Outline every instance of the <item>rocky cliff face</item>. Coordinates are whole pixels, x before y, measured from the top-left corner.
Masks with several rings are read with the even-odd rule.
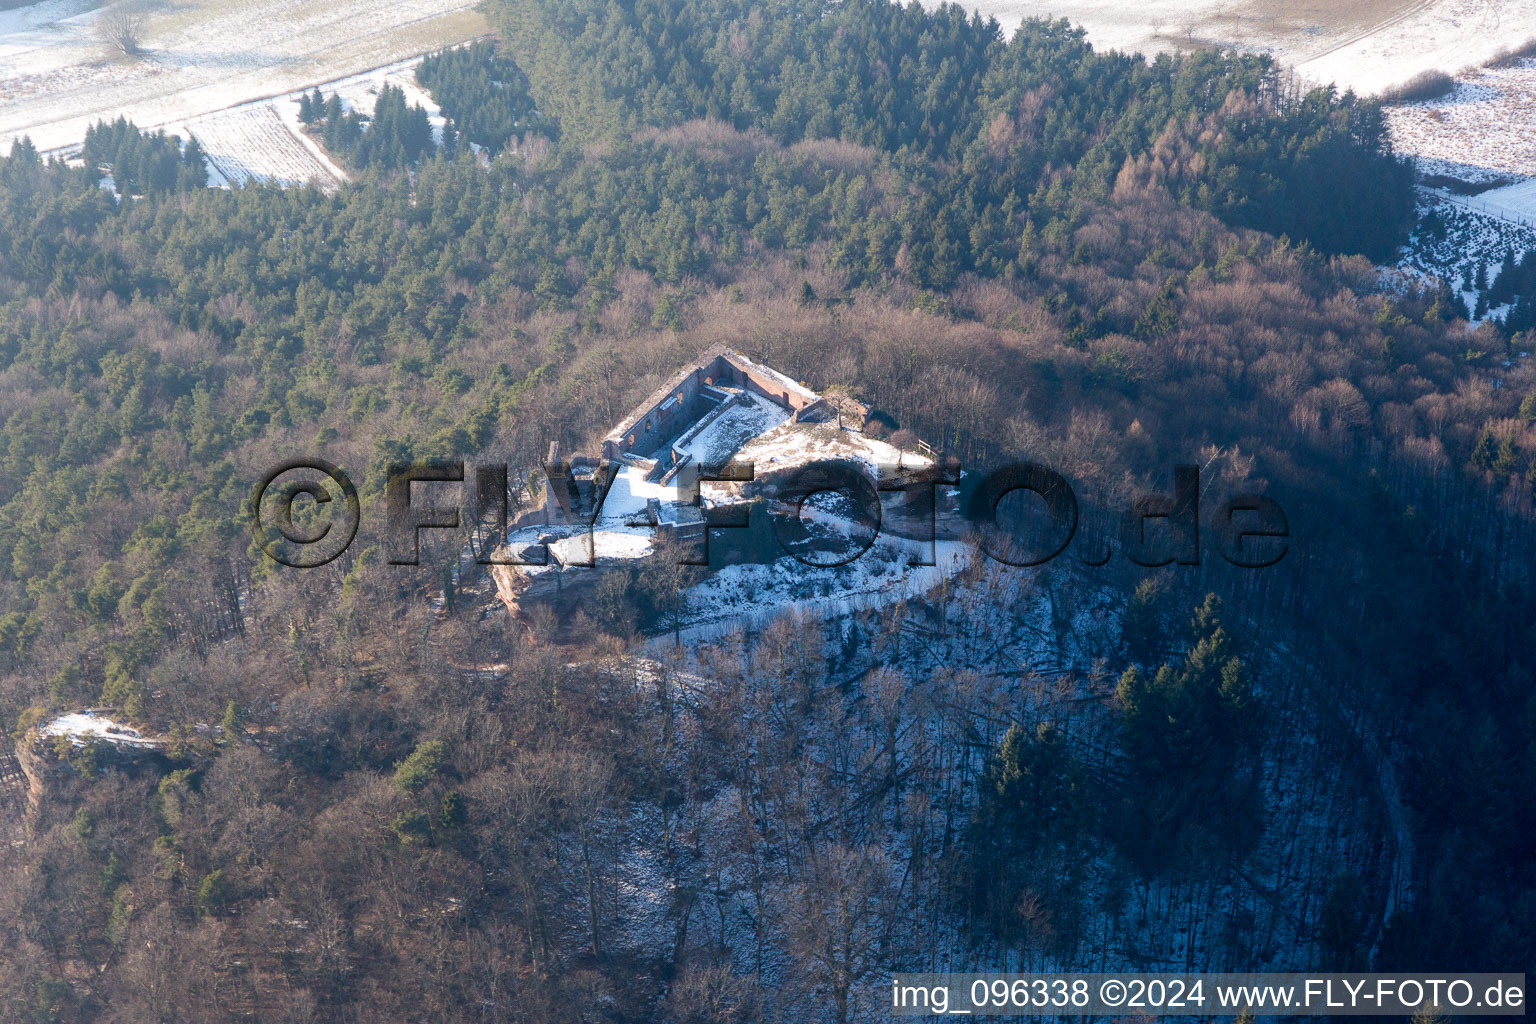
[[[499,598],[506,606],[512,615],[517,616],[519,609],[519,599],[531,582],[529,577],[515,566],[509,565],[493,564],[489,570]]]
[[[15,759],[25,779],[25,793],[24,820],[30,822],[44,802],[49,791],[67,772],[61,762],[37,748],[37,738],[30,734],[17,745]]]
[[[26,816],[30,800],[30,782],[18,760],[4,743],[0,743],[0,842],[12,843],[18,842],[24,838]]]
[[[163,772],[170,767],[164,740],[116,722],[100,709],[88,709],[61,715],[26,733],[16,745],[13,757],[0,757],[0,828],[7,822],[14,822],[19,833],[32,822],[50,795],[70,779],[110,770]],[[7,765],[14,765],[14,774],[7,776]]]

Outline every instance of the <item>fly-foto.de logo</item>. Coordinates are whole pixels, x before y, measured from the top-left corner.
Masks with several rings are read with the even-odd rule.
[[[963,471],[954,461],[922,470],[827,458],[782,469],[739,461],[690,466],[663,481],[623,460],[547,464],[541,481],[523,480],[514,510],[506,465],[445,460],[389,465],[386,472],[380,542],[391,565],[418,565],[423,531],[477,531],[476,558],[481,564],[546,565],[551,541],[585,535],[589,544],[601,532],[670,534],[680,542],[678,561],[707,566],[710,547],[737,532],[772,534],[774,555],[821,567],[851,564],[885,536],[899,538],[911,551],[911,565],[931,565],[937,542],[970,539],[992,560],[1015,567],[1043,566],[1073,549],[1083,513],[1068,478],[1039,462],[1013,461],[981,471]],[[1169,493],[1141,493],[1116,512],[1113,538],[1078,544],[1074,555],[1086,566],[1104,565],[1118,554],[1138,566],[1199,565],[1206,548],[1236,568],[1265,568],[1280,562],[1290,548],[1290,525],[1280,503],[1265,494],[1243,493],[1203,501],[1198,466],[1175,465]],[[359,532],[363,513],[357,487],[342,469],[320,458],[288,460],[266,473],[253,489],[246,509],[256,547],[282,565],[304,568],[325,565],[347,551]],[[566,558],[563,568],[595,564],[595,559]]]

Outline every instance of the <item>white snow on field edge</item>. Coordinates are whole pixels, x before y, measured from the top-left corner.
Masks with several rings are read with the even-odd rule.
[[[196,139],[203,149],[213,175],[230,186],[265,181],[284,186],[298,186],[310,183],[330,185],[346,176],[311,142],[280,120],[274,103],[261,103],[232,109],[189,122],[184,127],[185,134]]]
[[[1387,288],[1400,291],[1427,283],[1430,276],[1444,279],[1458,291],[1470,310],[1475,310],[1479,294],[1465,280],[1482,265],[1491,276],[1508,251],[1518,257],[1536,245],[1536,85],[1536,59],[1525,58],[1501,67],[1475,69],[1460,76],[1451,92],[1434,99],[1389,107],[1384,110],[1395,151],[1413,158],[1422,185],[1418,188],[1418,226],[1396,265],[1384,275]],[[1496,307],[1472,322],[1500,317],[1505,310]]]
[[[1446,201],[1465,208],[1516,223],[1527,228],[1536,228],[1536,177],[1471,196],[1462,196],[1441,192],[1440,196]]]
[[[469,40],[485,32],[486,26],[471,0],[337,0],[324,6],[298,0],[256,4],[253,0],[197,0],[181,6],[157,6],[149,16],[141,41],[144,53],[134,59],[109,59],[93,30],[97,16],[89,2],[50,1],[0,13],[0,143],[26,133],[43,152],[79,143],[89,123],[125,116],[143,126],[178,124],[221,110],[373,69],[391,67],[408,57]]]
[[[1372,95],[1402,84],[1426,71],[1456,72],[1484,64],[1503,51],[1536,36],[1536,5],[1522,0],[1404,0],[1364,10],[1357,4],[1235,4],[1221,0],[1065,0],[1043,5],[1030,0],[982,0],[976,5],[984,16],[994,16],[1010,36],[1025,18],[1065,18],[1083,27],[1094,47],[1149,54],[1184,51],[1193,46],[1211,46],[1271,54],[1281,65],[1294,67],[1304,80]]]
[[[1282,55],[1283,60],[1294,65],[1303,78],[1320,83],[1333,83],[1363,94],[1375,94],[1405,83],[1424,72],[1439,71],[1452,74],[1480,66],[1506,51],[1536,37],[1536,5],[1522,0],[1420,0],[1400,5],[1395,15],[1364,29],[1343,44],[1312,55]]]
[[[1536,175],[1536,59],[1525,59],[1506,67],[1477,69],[1460,76],[1452,92],[1440,98],[1387,107],[1385,113],[1395,151],[1415,157],[1420,174],[1444,176],[1476,184]]]

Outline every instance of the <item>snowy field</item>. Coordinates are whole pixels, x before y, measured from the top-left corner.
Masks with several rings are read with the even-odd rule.
[[[1332,82],[1370,95],[1401,84],[1426,71],[1458,72],[1482,66],[1511,47],[1518,47],[1536,37],[1536,5],[1524,0],[1425,0],[1401,4],[1401,12],[1341,43],[1294,57],[1284,55],[1304,77],[1317,82]]]
[[[1467,268],[1498,265],[1507,251],[1518,256],[1536,246],[1536,88],[1536,59],[1527,58],[1503,67],[1481,68],[1459,75],[1454,90],[1443,97],[1385,109],[1395,149],[1414,158],[1421,181],[1419,208],[1420,224],[1397,265],[1397,286],[1408,287],[1417,276],[1437,276],[1452,282],[1472,309],[1477,293],[1462,287]]]
[[[111,58],[93,28],[102,8],[91,0],[48,0],[0,13],[0,144],[25,133],[44,152],[80,143],[90,123],[123,115],[143,126],[175,127],[216,112],[293,92],[301,88],[395,65],[407,58],[484,34],[487,26],[471,0],[270,0],[197,0],[181,5],[151,4],[141,39],[142,55],[135,59]],[[300,158],[292,152],[273,158],[287,173],[300,173]],[[214,126],[214,135],[252,129],[236,124]]]
[[[1386,111],[1395,149],[1416,157],[1421,174],[1444,176],[1475,184],[1496,183],[1514,177],[1536,177],[1536,78],[1536,59],[1527,58],[1507,67],[1477,69],[1459,76],[1455,91],[1437,99],[1391,107]]]
[[[1470,196],[1441,193],[1441,197],[1447,202],[1465,209],[1497,218],[1528,229],[1536,226],[1536,178],[1531,178],[1516,183]]]
[[[210,185],[237,185],[254,181],[266,181],[289,187],[311,183],[328,188],[348,178],[347,172],[330,159],[316,142],[303,132],[299,116],[299,99],[304,89],[270,100],[241,105],[180,124],[163,125],[168,132],[196,138],[210,159]],[[348,110],[371,114],[379,92],[387,83],[403,90],[407,102],[427,109],[436,137],[440,139],[444,120],[435,102],[414,80],[414,68],[419,61],[415,58],[321,85],[322,95],[338,94]]]
[[[305,144],[308,140],[301,137],[280,119],[274,103],[257,103],[206,116],[187,123],[180,133],[197,139],[208,157],[210,185],[239,185],[253,181],[269,181],[286,187],[311,183],[326,186],[343,177],[343,172],[322,155]]]
[[[1454,72],[1484,64],[1502,50],[1536,36],[1536,5],[1524,0],[1164,0],[1055,0],[986,0],[977,6],[1011,32],[1025,17],[1064,17],[1084,27],[1095,46],[1148,53],[1212,44],[1272,54],[1282,63],[1293,66],[1307,79],[1371,94],[1400,84],[1427,70]]]
[[[300,96],[309,90],[300,90],[268,100],[260,100],[183,121],[141,127],[197,140],[208,158],[210,187],[232,187],[255,182],[271,182],[288,188],[310,184],[329,189],[350,176],[324,152],[319,143],[304,132],[299,116]],[[323,95],[338,94],[346,109],[367,114],[372,112],[379,93],[385,84],[401,88],[408,103],[422,106],[428,113],[435,137],[440,141],[445,119],[431,97],[415,82],[414,73],[419,57],[319,85]],[[78,144],[53,151],[68,157],[79,152]]]

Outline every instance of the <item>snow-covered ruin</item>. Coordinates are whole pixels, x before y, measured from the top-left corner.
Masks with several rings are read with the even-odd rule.
[[[558,446],[552,446],[542,504],[513,523],[500,556],[517,561],[492,568],[499,595],[514,613],[530,600],[579,600],[579,585],[564,573],[567,569],[614,568],[651,554],[664,537],[692,545],[704,539],[706,513],[774,497],[786,481],[810,466],[834,466],[865,479],[869,496],[927,477],[939,470],[938,454],[920,441],[903,448],[864,432],[869,409],[844,395],[821,395],[782,373],[724,346],[716,346],[672,376],[601,439],[600,455],[562,458]],[[847,534],[858,512],[845,497],[821,492],[799,510],[813,530]],[[899,548],[904,532],[899,513],[882,515],[881,543]],[[721,480],[722,476],[744,476],[740,468],[750,466],[750,479]]]

